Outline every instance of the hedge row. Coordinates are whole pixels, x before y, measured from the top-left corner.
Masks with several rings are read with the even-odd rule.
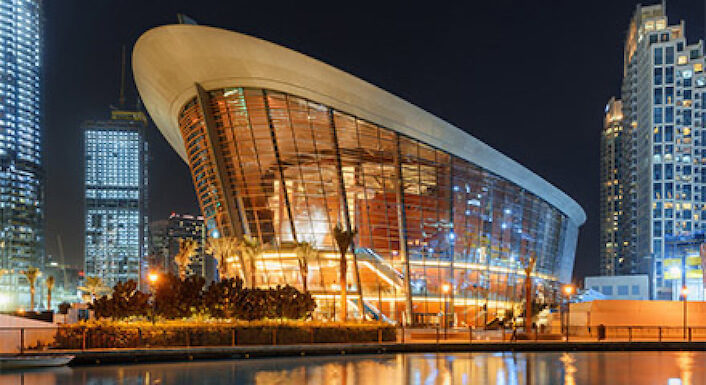
[[[304,327],[281,325],[259,326],[241,326],[223,325],[189,326],[154,325],[137,327],[108,325],[74,326],[59,326],[55,340],[55,349],[82,349],[85,337],[85,348],[128,348],[151,347],[191,346],[269,345],[274,344],[340,343],[357,342],[377,342],[381,336],[382,341],[396,341],[396,333],[394,327],[387,325],[362,325],[350,326],[326,326]]]

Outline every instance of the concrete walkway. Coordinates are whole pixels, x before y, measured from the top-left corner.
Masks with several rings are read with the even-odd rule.
[[[373,354],[444,352],[488,352],[511,351],[651,351],[695,351],[706,350],[706,342],[637,342],[537,341],[499,342],[478,341],[470,343],[454,342],[428,343],[368,343],[346,344],[270,345],[246,346],[208,347],[144,348],[132,349],[94,349],[82,351],[54,350],[40,353],[49,355],[70,354],[77,356],[71,365],[90,365],[116,363],[171,361],[185,361],[201,359],[245,359],[263,357],[273,357],[322,355]]]

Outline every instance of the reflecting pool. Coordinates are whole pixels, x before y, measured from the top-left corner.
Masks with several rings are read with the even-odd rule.
[[[513,385],[518,384],[654,384],[679,385],[706,384],[706,375],[703,363],[706,359],[706,352],[601,352],[555,353],[507,353],[409,354],[284,358],[240,360],[222,360],[170,363],[113,365],[26,371],[0,372],[0,385],[57,385],[61,384],[140,385],[204,384],[209,385],[233,384],[244,385],[254,384],[263,385],[281,384],[302,385],[418,384],[422,385],[491,384]]]

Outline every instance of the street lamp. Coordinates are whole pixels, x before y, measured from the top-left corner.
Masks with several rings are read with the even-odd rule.
[[[575,290],[575,289],[574,285],[570,284],[568,284],[563,287],[563,291],[566,298],[567,307],[566,324],[566,341],[568,342],[569,338],[570,318],[570,299]]]
[[[448,295],[451,289],[451,285],[447,283],[446,283],[442,285],[442,289],[444,302],[444,312],[443,316],[444,328],[444,339],[447,339],[448,321]]]
[[[683,303],[683,339],[685,339],[686,341],[687,329],[687,302],[688,288],[684,285],[681,290],[682,299]]]
[[[156,289],[155,284],[158,282],[159,278],[159,274],[155,272],[151,272],[148,274],[148,278],[152,292],[153,297],[152,300],[152,321],[153,325],[155,324],[156,308],[156,299],[155,297],[156,293]]]

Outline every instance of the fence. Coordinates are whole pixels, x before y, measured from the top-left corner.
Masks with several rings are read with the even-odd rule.
[[[686,327],[607,326],[601,332],[599,327],[588,327],[584,326],[570,327],[568,338],[565,327],[561,333],[542,333],[535,329],[526,334],[521,328],[514,336],[512,330],[505,329],[493,330],[476,329],[472,327],[443,329],[438,327],[430,329],[412,329],[384,327],[367,327],[363,328],[349,327],[260,327],[196,328],[192,327],[172,328],[146,327],[94,328],[73,326],[69,327],[24,328],[20,327],[0,327],[0,354],[36,353],[59,349],[80,350],[114,348],[137,348],[260,345],[285,345],[289,344],[390,342],[407,343],[455,343],[552,341],[593,342],[599,341],[612,342],[706,342],[706,327]]]
[[[15,353],[34,353],[59,349],[78,350],[116,348],[186,347],[205,346],[272,345],[335,343],[394,342],[396,338],[396,330],[391,327],[376,327],[372,326],[356,327],[236,327],[93,327],[68,326],[64,327],[30,328],[12,327],[0,328],[0,354]]]

